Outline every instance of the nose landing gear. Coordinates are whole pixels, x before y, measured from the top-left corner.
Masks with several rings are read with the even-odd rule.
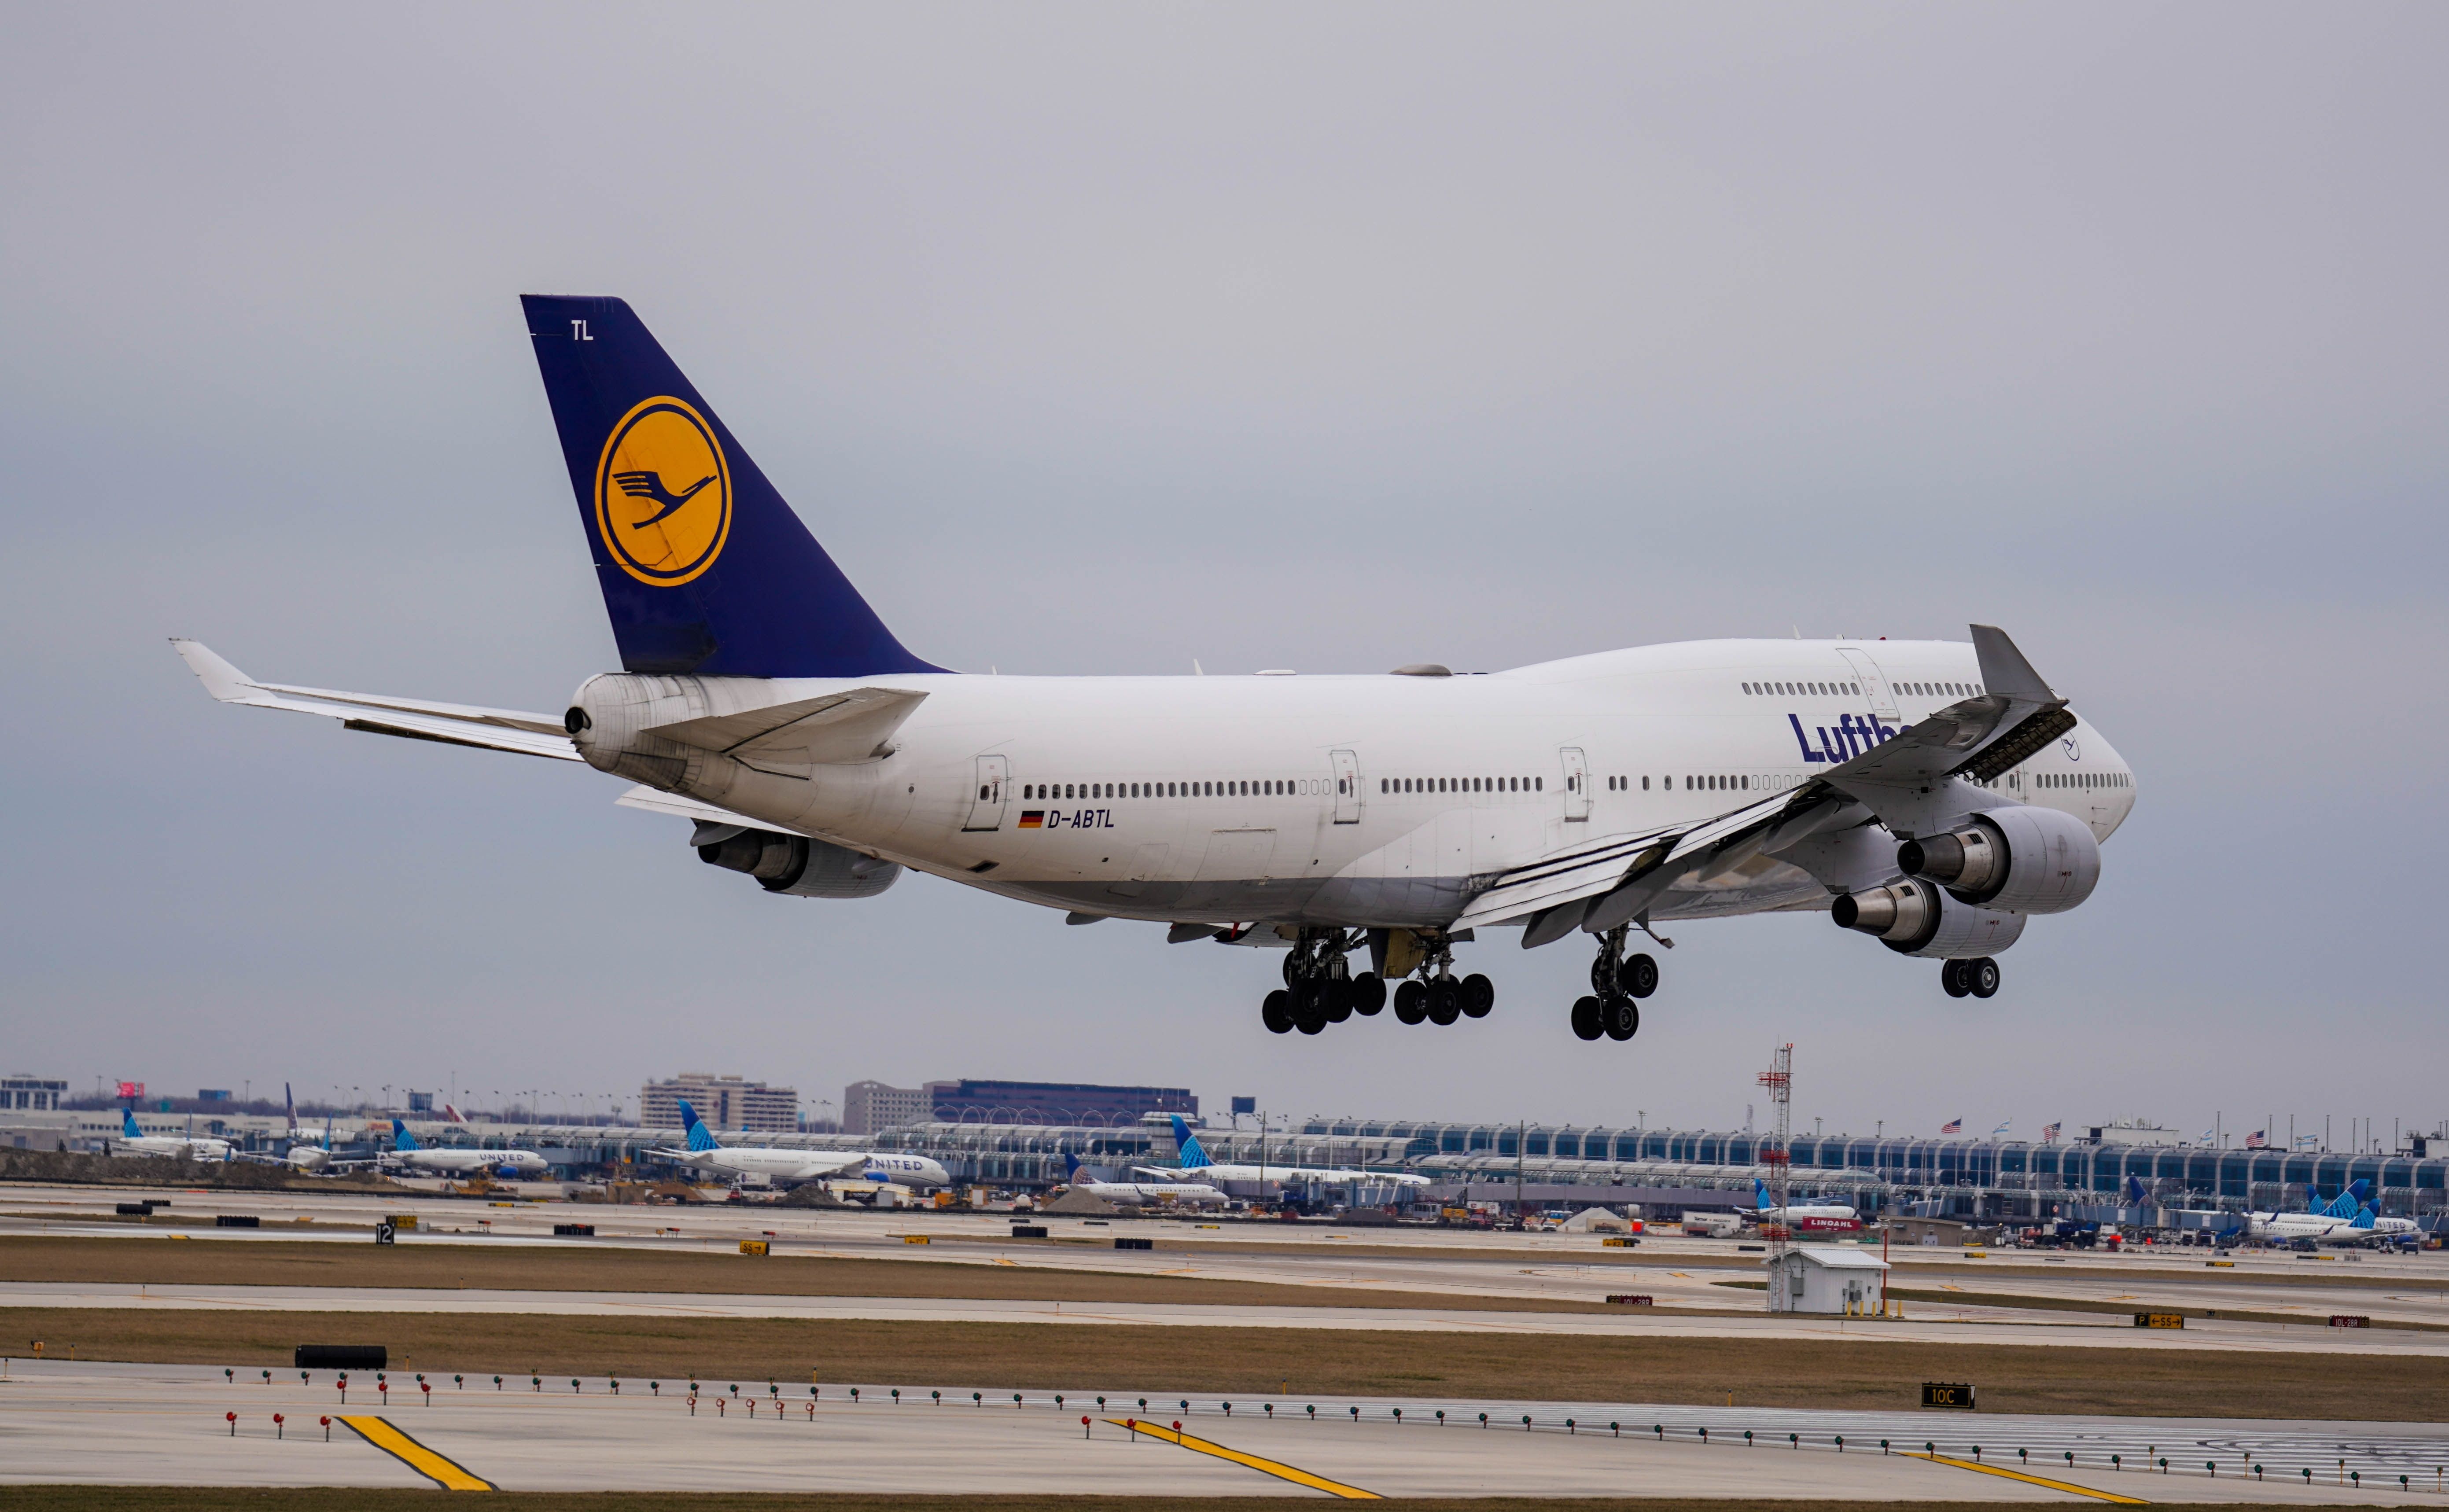
[[[1596,1041],[1603,1036],[1620,1042],[1629,1040],[1639,1031],[1640,1016],[1637,1001],[1654,993],[1660,981],[1656,960],[1646,953],[1623,955],[1629,927],[1620,926],[1603,936],[1590,973],[1593,993],[1575,1001],[1569,1018],[1575,1036],[1585,1041]]]

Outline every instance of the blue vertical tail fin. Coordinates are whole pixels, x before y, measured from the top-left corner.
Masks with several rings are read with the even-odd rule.
[[[913,656],[895,638],[623,299],[524,296],[525,315],[625,669],[634,673],[689,673],[762,678],[846,678],[943,671]]]
[[[1185,1120],[1177,1114],[1170,1118],[1178,1147],[1177,1164],[1186,1169],[1205,1169],[1213,1163],[1197,1138],[1189,1130]]]
[[[1768,1211],[1772,1206],[1769,1193],[1763,1178],[1755,1177],[1753,1181],[1756,1202],[1756,1211]]]
[[[395,1118],[392,1120],[395,1136],[395,1150],[401,1153],[415,1152],[421,1148],[417,1139],[408,1129],[401,1120]]]
[[[719,1148],[719,1143],[707,1129],[692,1105],[685,1098],[676,1100],[686,1132],[686,1148],[693,1152],[710,1151]]]
[[[143,1137],[133,1116],[132,1105],[123,1110],[123,1138],[134,1139]]]
[[[2139,1177],[2129,1175],[2127,1181],[2127,1195],[2131,1205],[2143,1205],[2149,1201],[2149,1196]]]

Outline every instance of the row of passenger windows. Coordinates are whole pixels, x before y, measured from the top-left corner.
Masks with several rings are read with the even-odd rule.
[[[2043,788],[2071,789],[2123,788],[2131,786],[2128,775],[2114,772],[2097,774],[2042,774],[2035,778],[2036,785]]]
[[[1502,777],[1380,778],[1380,794],[1524,792],[1544,792],[1543,777]]]
[[[1745,682],[1740,685],[1745,694],[1752,696],[1773,695],[1793,696],[1860,696],[1860,685],[1852,682],[1799,681],[1775,681],[1771,682]],[[1906,680],[1893,684],[1899,693],[1919,697],[1963,697],[1979,695],[1979,685],[1950,681]]]
[[[1109,782],[1024,785],[1024,801],[1174,797],[1325,795],[1334,787],[1325,779],[1236,779],[1184,782]]]
[[[1748,775],[1687,775],[1682,778],[1684,791],[1750,791],[1752,787]],[[1608,778],[1608,791],[1631,792],[1634,779],[1630,776],[1621,775]],[[1676,777],[1663,775],[1657,779],[1662,789],[1668,791],[1676,791]],[[1639,791],[1651,791],[1651,777],[1646,775],[1639,777]]]

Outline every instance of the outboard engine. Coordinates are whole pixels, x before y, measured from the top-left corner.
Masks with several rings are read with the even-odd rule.
[[[2021,913],[2051,913],[2072,909],[2088,899],[2099,878],[2099,849],[2090,825],[2059,810],[2029,805],[1979,813],[1954,832],[1905,842],[1898,851],[1898,868],[1907,875],[1938,884],[1960,902]]]
[[[894,884],[904,870],[900,865],[804,836],[750,829],[696,848],[702,862],[752,875],[769,892],[809,897],[859,898],[877,895]]]
[[[1871,934],[1900,954],[1945,959],[1972,959],[1989,956],[2011,947],[2020,935],[2026,916],[1970,905],[1947,896],[1932,882],[1915,878],[1841,896],[1833,902],[1830,914],[1839,927]]]

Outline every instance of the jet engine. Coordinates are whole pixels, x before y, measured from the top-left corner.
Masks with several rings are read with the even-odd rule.
[[[899,864],[863,855],[858,852],[808,837],[751,829],[697,848],[702,862],[750,874],[770,893],[842,899],[875,896],[892,886],[904,870]]]
[[[1918,877],[1841,896],[1832,903],[1831,915],[1839,927],[1871,934],[1900,954],[1943,959],[1971,959],[1993,955],[2011,947],[2020,935],[2026,916],[1968,905],[1943,893],[1937,885]]]
[[[2072,909],[2089,898],[2099,877],[2099,847],[2090,825],[2059,810],[2033,806],[1984,811],[1955,831],[1907,842],[1899,848],[1897,865],[1907,875],[1938,884],[1960,902],[2021,913],[2051,913]]]

